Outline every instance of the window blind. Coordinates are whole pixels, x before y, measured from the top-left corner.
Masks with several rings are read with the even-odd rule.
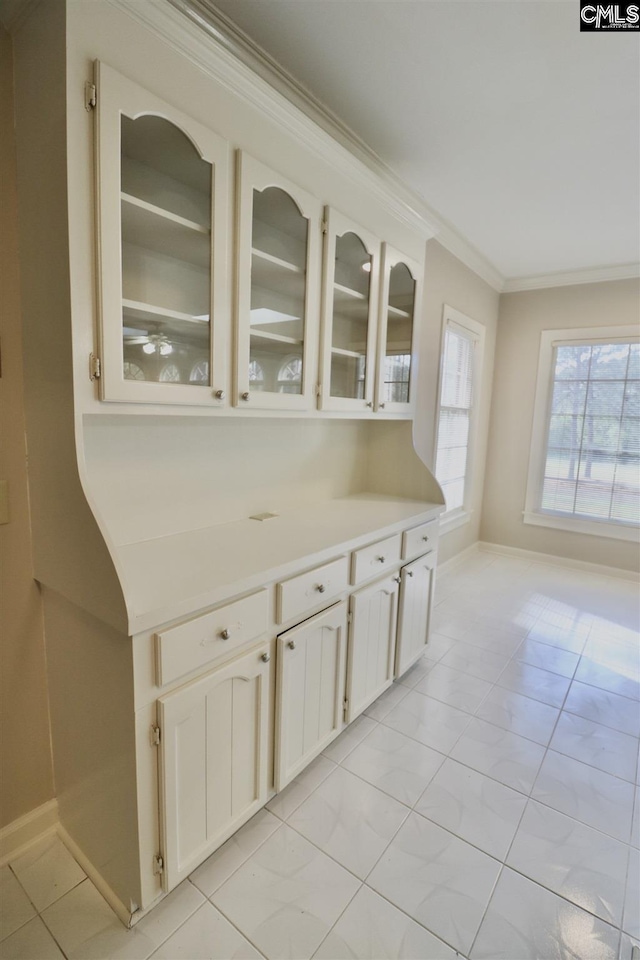
[[[476,339],[472,333],[449,321],[445,329],[442,364],[436,464],[436,476],[444,492],[447,512],[464,507],[464,502],[469,447],[470,427],[473,400],[474,350]]]
[[[640,523],[640,344],[633,342],[558,344],[554,349],[552,382],[548,416],[546,456],[542,486],[540,509],[553,514],[633,524]]]

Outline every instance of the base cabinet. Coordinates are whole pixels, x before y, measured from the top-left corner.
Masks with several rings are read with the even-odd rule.
[[[388,537],[352,553],[354,580],[367,575],[368,567],[362,565],[369,555],[379,562],[391,556],[394,568],[353,591],[348,582],[349,558],[344,555],[275,585],[279,601],[274,610],[266,588],[155,635],[163,679],[200,662],[201,648],[220,654],[215,643],[231,643],[235,631],[250,638],[240,654],[159,698],[157,704],[160,755],[160,847],[164,863],[163,888],[170,891],[266,803],[272,788],[280,792],[357,717],[423,654],[428,638],[437,554],[435,549],[400,567],[400,534],[393,554]],[[337,564],[340,599],[314,615],[318,593],[329,590]],[[274,638],[276,620],[308,617]]]
[[[395,575],[385,578],[353,594],[350,600],[350,622],[347,671],[346,721],[351,722],[393,682],[398,600],[398,582],[400,578]]]
[[[278,792],[285,786],[340,733],[343,723],[347,629],[347,602],[343,601],[280,635],[277,640],[275,788]]]
[[[243,823],[266,803],[268,788],[268,741],[270,686],[270,662],[269,644],[263,644],[228,664],[160,699],[158,703],[158,717],[161,734],[161,765],[160,788],[162,792],[164,869],[164,889],[172,889]]]
[[[400,676],[423,654],[428,641],[429,623],[435,580],[435,570],[437,559],[437,553],[433,551],[402,567],[400,572],[401,577],[395,675]]]

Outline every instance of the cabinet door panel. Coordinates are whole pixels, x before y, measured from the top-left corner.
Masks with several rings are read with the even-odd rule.
[[[322,409],[351,411],[363,413],[373,408],[376,351],[376,324],[379,288],[380,242],[375,236],[352,222],[333,209],[327,207],[323,267],[323,297],[320,404]]]
[[[213,132],[103,64],[97,66],[96,152],[99,170],[98,183],[100,273],[101,395],[103,400],[224,405],[230,328],[230,308],[227,271],[229,160],[229,145]]]
[[[358,715],[393,682],[398,596],[398,585],[395,577],[388,577],[352,595],[350,602],[351,621],[349,632],[347,686],[347,721],[351,722]]]
[[[279,636],[278,643],[275,773],[276,789],[280,790],[338,735],[342,727],[345,667],[347,604],[342,602]]]
[[[420,318],[423,272],[422,266],[385,243],[382,247],[382,259],[375,402],[376,412],[410,415],[414,406],[415,388],[417,381],[417,332]]]
[[[430,614],[434,589],[436,560],[437,554],[433,551],[403,567],[401,571],[401,587],[400,592],[398,634],[396,662],[396,675],[400,676],[423,654],[428,641]]]
[[[319,313],[320,223],[322,207],[320,201],[246,154],[238,152],[238,253],[236,311],[236,392],[234,403],[242,408],[309,409],[314,405],[316,380]]]
[[[262,659],[269,646],[263,645],[223,667],[158,700],[161,731],[161,785],[166,889],[172,889],[264,803],[267,795],[267,736],[269,709],[269,664]]]

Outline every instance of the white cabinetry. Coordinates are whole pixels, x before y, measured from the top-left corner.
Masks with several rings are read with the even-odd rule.
[[[346,721],[350,722],[356,717],[392,683],[394,675],[394,663],[398,598],[398,575],[387,577],[353,594],[350,599],[350,615],[346,698],[347,702]]]
[[[347,628],[347,604],[343,601],[279,636],[277,642],[277,672],[275,752],[275,788],[279,791],[337,736],[343,725]]]
[[[409,349],[413,263],[386,249],[382,278],[379,235],[420,261],[429,229],[359,162],[233,61],[224,45],[169,3],[31,3],[15,39],[23,332],[30,346],[26,371],[34,564],[46,619],[52,744],[61,825],[84,858],[83,866],[127,924],[185,877],[343,729],[348,640],[346,616],[350,593],[356,591],[349,675],[352,716],[390,680],[395,592],[388,579],[432,545],[432,528],[417,530],[442,512],[443,492],[414,449],[405,374],[378,376],[388,358]],[[428,593],[404,602],[399,670],[420,652],[426,639]],[[329,210],[322,272],[322,212]],[[323,289],[325,323],[318,323]],[[131,79],[104,65],[112,61]],[[319,383],[321,415],[314,411]],[[229,162],[241,147],[237,169]]]
[[[103,64],[98,64],[97,136],[100,269],[101,395],[103,400],[223,405],[225,394],[230,317],[226,278],[229,188],[229,146],[222,138]]]
[[[431,552],[404,566],[401,570],[401,579],[396,667],[396,675],[400,676],[423,654],[428,641],[429,623],[435,580],[435,573],[437,553]]]
[[[258,408],[310,410],[315,403],[319,309],[320,236],[321,202],[247,155],[240,152],[238,156],[238,240],[236,364],[237,392],[234,403]]]
[[[266,802],[268,786],[268,738],[270,703],[270,647],[264,643],[229,663],[159,699],[158,712],[161,740],[160,788],[166,889],[171,889],[184,878],[210,853]]]

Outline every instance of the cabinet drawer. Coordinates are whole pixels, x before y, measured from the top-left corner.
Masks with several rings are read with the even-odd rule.
[[[399,562],[401,558],[401,535],[397,534],[358,550],[352,554],[352,562],[351,581],[353,585],[362,583],[379,573],[383,573]]]
[[[158,685],[164,685],[232,651],[247,642],[258,637],[266,631],[268,624],[268,590],[262,590],[252,595],[219,608],[211,612],[156,634]]]
[[[313,611],[339,594],[348,587],[348,557],[341,557],[336,560],[320,566],[277,585],[277,622],[281,624],[295,618],[299,618]]]
[[[402,558],[405,560],[413,558],[425,553],[437,546],[439,530],[439,523],[438,519],[434,519],[404,532],[403,539]]]

